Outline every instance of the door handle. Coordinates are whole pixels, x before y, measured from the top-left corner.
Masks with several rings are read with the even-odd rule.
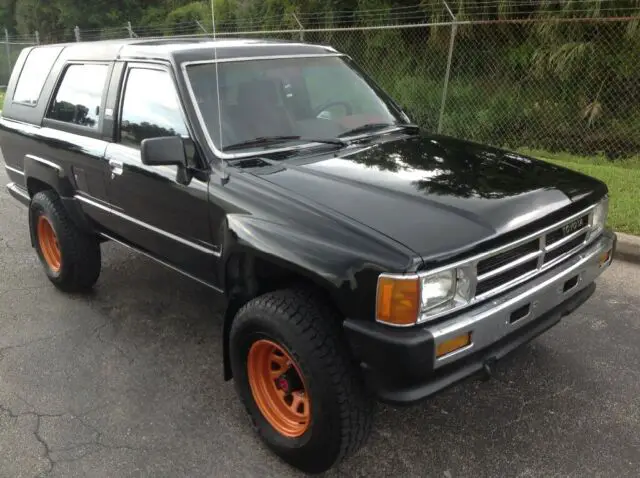
[[[123,172],[123,163],[119,161],[111,160],[109,160],[109,164],[111,171],[111,179],[114,179],[116,175],[121,175]]]

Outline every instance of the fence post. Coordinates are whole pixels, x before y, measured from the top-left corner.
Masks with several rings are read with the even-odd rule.
[[[41,44],[40,43],[39,31],[36,30],[35,33],[35,40],[37,45]]]
[[[4,28],[5,38],[5,45],[7,58],[8,68],[8,75],[11,75],[12,69],[12,64],[11,60],[10,51],[9,36],[7,28]]]
[[[444,114],[449,82],[453,52],[454,48],[457,29],[457,25],[455,16],[447,4],[446,0],[443,0],[444,5],[452,19],[452,24],[447,63],[444,81],[438,124],[437,132],[440,133],[442,132]]]
[[[304,42],[304,27],[300,21],[295,13],[296,12],[292,12],[292,15],[297,24],[298,24],[299,28],[300,41],[303,42]]]
[[[75,36],[75,40],[76,42],[80,42],[81,41],[80,30],[79,26],[75,26],[74,31]]]
[[[199,21],[199,20],[196,19],[195,21],[198,27],[206,34],[208,34],[209,33]]]

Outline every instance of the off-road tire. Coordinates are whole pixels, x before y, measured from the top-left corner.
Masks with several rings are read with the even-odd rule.
[[[370,432],[373,415],[373,400],[365,391],[361,376],[349,353],[341,333],[340,318],[313,290],[286,289],[265,294],[254,299],[241,308],[234,319],[230,334],[230,358],[236,389],[246,408],[256,431],[266,444],[280,457],[293,466],[308,473],[321,473],[357,451],[365,442]],[[308,429],[298,437],[287,437],[277,431],[261,413],[254,398],[248,376],[248,353],[255,341],[265,339],[276,343],[292,358],[302,374],[310,401],[310,420]]]
[[[51,190],[47,190],[36,193],[31,200],[29,218],[30,226],[34,239],[34,246],[49,279],[56,287],[65,292],[86,292],[92,288],[100,275],[101,263],[101,252],[98,238],[82,231],[73,223],[56,192]],[[56,237],[60,258],[59,267],[53,268],[45,258],[40,241],[38,224],[42,215],[47,220]]]

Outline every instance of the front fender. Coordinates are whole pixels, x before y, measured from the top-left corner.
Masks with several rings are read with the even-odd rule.
[[[246,299],[230,296],[227,272],[228,265],[234,257],[259,258],[282,269],[290,271],[316,285],[329,295],[343,317],[367,319],[372,319],[375,311],[375,298],[378,274],[386,270],[397,270],[399,260],[405,260],[404,267],[410,267],[407,259],[378,243],[337,228],[321,233],[316,229],[303,229],[300,225],[288,224],[241,214],[230,214],[222,227],[221,235],[223,243],[218,275],[222,282],[222,289],[227,291],[229,301],[224,318],[223,337],[224,376],[227,381],[232,378],[229,357],[229,335],[234,316]]]
[[[250,255],[264,260],[307,279],[329,293],[344,316],[353,318],[372,319],[375,309],[375,294],[378,275],[384,271],[403,269],[410,266],[409,258],[385,247],[380,243],[337,227],[322,231],[242,214],[230,214],[222,230],[223,250],[218,276],[223,281],[222,288],[227,290],[225,271],[229,260],[235,255]]]

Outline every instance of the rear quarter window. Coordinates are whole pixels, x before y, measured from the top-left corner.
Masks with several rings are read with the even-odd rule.
[[[12,100],[17,103],[33,106],[37,105],[44,85],[52,66],[56,60],[62,49],[61,47],[40,47],[30,51],[25,61],[19,76]]]
[[[46,116],[47,118],[93,129],[97,129],[100,115],[100,107],[108,72],[108,66],[104,64],[71,64],[67,68]]]

